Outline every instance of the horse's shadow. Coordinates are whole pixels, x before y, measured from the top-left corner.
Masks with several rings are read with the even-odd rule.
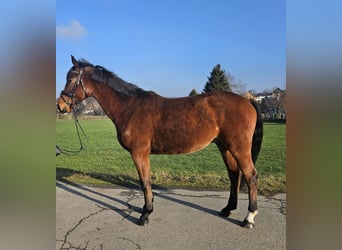
[[[73,194],[89,200],[104,207],[105,208],[113,210],[119,214],[125,219],[135,224],[139,225],[139,219],[131,215],[132,212],[142,213],[142,208],[129,204],[129,202],[101,193],[95,191],[82,185],[69,181],[65,177],[75,174],[79,174],[80,172],[73,170],[62,168],[56,168],[56,187],[57,187]],[[241,225],[241,221],[231,218],[226,218],[221,216],[218,211],[210,209],[194,203],[167,195],[159,192],[153,192],[154,196],[163,199],[183,205],[217,217],[221,218],[230,222],[237,225]],[[101,174],[101,175],[89,173],[87,175],[97,179],[109,182],[118,186],[129,188],[137,191],[141,191],[139,181],[134,179],[129,176],[123,175],[114,176]],[[110,201],[118,203],[128,208],[126,209],[119,208],[102,200],[93,197],[84,193],[84,191],[100,197],[108,199]],[[157,185],[153,185],[153,190],[168,190],[167,188]],[[75,187],[75,189],[70,187],[69,185]]]
[[[135,212],[142,213],[142,209],[138,207],[134,206],[130,204],[126,201],[100,193],[86,187],[66,180],[61,180],[61,179],[56,182],[56,187],[57,187],[78,196],[89,200],[107,209],[113,210],[119,214],[125,219],[135,224],[138,224],[139,220],[131,215],[131,213],[135,211]],[[127,207],[127,209],[121,209],[109,203],[93,197],[89,195],[85,194],[85,192],[83,191],[103,197],[109,200],[123,205]],[[67,185],[71,185],[74,187],[78,189],[78,190],[74,189]]]

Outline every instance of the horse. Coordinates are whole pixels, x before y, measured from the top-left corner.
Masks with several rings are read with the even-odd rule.
[[[112,72],[101,66],[94,65],[83,59],[76,60],[71,54],[72,68],[67,72],[65,87],[57,100],[57,108],[62,113],[71,112],[77,104],[89,97],[94,97],[114,124],[120,145],[130,153],[138,174],[145,201],[138,224],[146,226],[149,222],[149,217],[153,210],[153,196],[151,183],[149,154],[178,154],[195,152],[204,148],[211,143],[215,143],[220,151],[227,170],[231,185],[231,189],[227,205],[218,213],[224,217],[228,217],[237,206],[239,183],[239,175],[242,175],[248,187],[249,202],[247,215],[240,225],[247,228],[255,227],[254,217],[257,213],[257,172],[254,164],[260,151],[263,134],[263,124],[261,114],[256,103],[241,96],[230,92],[212,92],[193,96],[177,98],[165,98],[152,91],[143,90],[136,85],[125,81]]]

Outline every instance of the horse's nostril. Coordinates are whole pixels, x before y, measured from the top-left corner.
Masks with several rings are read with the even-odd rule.
[[[62,114],[66,112],[65,108],[62,109],[58,103],[57,105],[57,109],[61,114],[62,112]]]
[[[60,112],[62,112],[59,105],[57,103],[56,105],[56,109]]]

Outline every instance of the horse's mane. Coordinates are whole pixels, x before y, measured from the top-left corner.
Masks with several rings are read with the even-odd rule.
[[[120,78],[114,73],[101,66],[97,65],[95,66],[87,61],[83,59],[82,59],[78,62],[80,67],[93,67],[94,71],[91,77],[93,80],[107,84],[110,87],[114,90],[125,95],[129,96],[144,97],[149,96],[154,93],[150,91],[146,91],[131,83],[129,83]]]

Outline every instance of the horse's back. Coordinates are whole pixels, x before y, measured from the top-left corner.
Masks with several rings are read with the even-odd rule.
[[[220,133],[233,135],[239,126],[246,127],[243,123],[246,118],[246,112],[251,106],[248,100],[235,94],[224,92],[215,92],[191,97],[179,98],[159,98],[156,102],[156,109],[153,117],[154,121],[152,144],[152,153],[185,153],[197,151],[205,147],[218,137]]]

